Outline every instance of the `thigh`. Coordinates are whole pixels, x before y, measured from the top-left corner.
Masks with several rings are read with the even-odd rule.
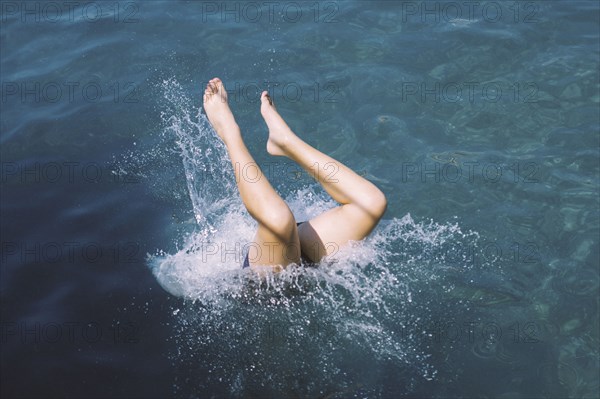
[[[373,229],[379,221],[363,211],[355,205],[351,204],[347,204],[329,210],[306,222],[299,226],[298,230],[300,243],[303,255],[307,257],[312,261],[319,262],[323,256],[335,254],[340,247],[346,244],[350,241],[358,241],[364,239]]]
[[[265,227],[259,224],[254,240],[249,244],[248,255],[250,266],[273,266],[278,265],[284,268],[291,263],[300,264],[300,244],[298,230],[295,225],[291,226],[290,231],[283,235],[276,235]]]

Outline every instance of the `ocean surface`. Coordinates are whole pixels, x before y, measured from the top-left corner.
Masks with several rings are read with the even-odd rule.
[[[319,398],[599,398],[599,87],[600,7],[597,1],[310,1],[238,2],[232,1],[0,2],[1,103],[0,392],[2,398],[217,398],[224,397]],[[383,220],[367,240],[343,248],[316,268],[292,266],[280,274],[261,280],[239,267],[256,226],[241,204],[227,155],[200,107],[205,82],[217,75],[226,83],[231,105],[248,147],[263,171],[301,222],[335,205],[309,175],[292,162],[266,153],[267,130],[259,112],[259,92],[268,90],[289,126],[310,144],[331,155],[375,183],[387,196],[389,205]]]

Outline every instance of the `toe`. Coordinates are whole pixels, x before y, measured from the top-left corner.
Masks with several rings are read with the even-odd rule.
[[[213,92],[215,92],[217,88],[217,83],[215,79],[210,79],[207,85],[207,89],[208,88]]]
[[[268,105],[273,105],[273,102],[267,91],[263,91],[261,95],[261,101],[266,101],[270,104]]]
[[[214,78],[209,81],[209,82],[213,87],[217,87],[222,83],[220,79],[218,78]]]

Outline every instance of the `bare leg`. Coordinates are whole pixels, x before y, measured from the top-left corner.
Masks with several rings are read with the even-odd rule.
[[[384,214],[387,204],[385,196],[376,186],[341,163],[312,147],[294,134],[276,110],[266,91],[261,95],[261,112],[269,129],[268,152],[273,155],[286,156],[295,161],[313,176],[340,206],[325,212],[298,227],[302,252],[312,260],[317,261],[326,255],[332,254],[341,246],[352,240],[361,240],[370,233]]]
[[[227,103],[227,93],[220,79],[214,78],[208,84],[204,93],[204,108],[211,124],[226,146],[236,175],[236,180],[241,198],[249,213],[258,223],[258,229],[253,244],[249,249],[249,259],[251,265],[277,265],[284,267],[291,263],[298,263],[300,256],[300,243],[294,217],[288,206],[272,187],[252,157],[244,143],[239,128]],[[245,175],[244,171],[252,170],[252,176]]]

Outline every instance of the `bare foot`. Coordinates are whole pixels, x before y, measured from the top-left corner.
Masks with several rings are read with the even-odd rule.
[[[219,136],[224,142],[240,135],[239,128],[232,113],[227,101],[227,93],[223,84],[219,78],[213,78],[208,83],[205,90],[203,98],[204,102],[204,109],[209,120],[212,126]]]
[[[267,144],[267,150],[269,154],[277,156],[284,156],[288,154],[286,149],[292,139],[296,137],[289,127],[276,110],[272,100],[266,91],[263,91],[261,95],[261,113],[266,123],[269,130],[269,138]]]

